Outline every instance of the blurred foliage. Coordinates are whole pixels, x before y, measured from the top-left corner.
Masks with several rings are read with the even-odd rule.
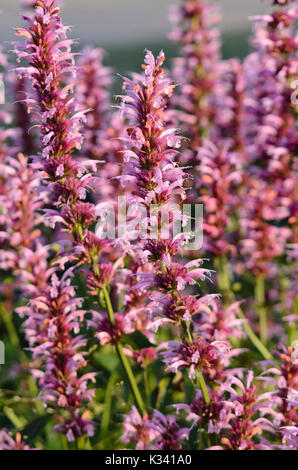
[[[106,49],[106,58],[105,63],[113,68],[115,81],[114,86],[117,93],[121,87],[122,82],[121,77],[117,77],[117,74],[123,74],[125,75],[131,71],[139,71],[140,65],[143,61],[144,57],[144,50],[149,49],[156,55],[163,49],[166,56],[166,67],[170,68],[172,60],[179,55],[179,51],[177,45],[166,39],[162,42],[137,43],[132,45],[126,45],[122,47],[113,47]],[[251,33],[248,29],[241,32],[236,32],[224,33],[222,45],[222,55],[223,59],[227,59],[237,57],[241,59],[245,57],[250,52],[249,39]],[[100,43],[95,46],[101,47]]]

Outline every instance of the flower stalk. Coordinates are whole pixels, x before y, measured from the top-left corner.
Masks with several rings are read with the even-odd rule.
[[[265,304],[265,280],[263,276],[258,276],[256,279],[255,290],[255,294],[256,308],[258,313],[259,319],[259,325],[260,335],[261,341],[266,345],[268,337],[267,314]]]
[[[210,398],[206,384],[205,380],[204,379],[202,371],[201,370],[197,372],[197,377],[198,383],[200,387],[201,388],[205,403],[208,404],[210,403]]]
[[[137,407],[141,415],[146,415],[146,409],[138,387],[128,359],[125,355],[121,344],[117,343],[115,347],[118,356],[124,371],[130,387]],[[115,320],[114,313],[109,293],[106,287],[103,290],[104,297],[106,305],[107,314],[111,325],[115,325]]]

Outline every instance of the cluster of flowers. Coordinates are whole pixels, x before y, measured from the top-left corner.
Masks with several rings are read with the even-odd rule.
[[[297,302],[291,258],[295,259],[297,216],[295,201],[296,110],[291,101],[291,82],[298,76],[297,43],[292,31],[298,10],[286,1],[270,2],[277,6],[271,15],[257,18],[253,42],[255,50],[243,63],[237,60],[221,61],[216,8],[203,0],[184,0],[171,13],[177,25],[171,37],[181,45],[181,54],[169,73],[164,70],[165,53],[161,51],[156,58],[147,50],[141,73],[124,79],[120,110],[113,112],[110,103],[111,70],[103,65],[103,50],[85,47],[77,63],[56,0],[23,1],[32,13],[24,17],[29,28],[17,28],[14,49],[19,65],[13,88],[19,96],[14,110],[0,111],[0,268],[5,280],[0,293],[21,318],[32,361],[23,356],[24,367],[30,370],[46,413],[55,421],[54,430],[67,438],[69,445],[98,449],[98,438],[108,443],[111,396],[119,370],[109,364],[111,357],[121,365],[129,407],[124,403],[123,434],[113,445],[139,449],[179,450],[184,448],[228,450],[298,449],[297,417],[298,349],[294,340]],[[200,251],[183,249],[193,236],[192,230],[176,232],[165,220],[187,226],[192,217],[182,211],[184,201],[204,204],[204,244]],[[125,229],[118,219],[118,239],[102,239],[94,226],[104,215],[108,204],[119,205],[118,196],[125,196],[129,206]],[[29,449],[19,432],[11,438],[6,421],[0,435],[0,449]],[[97,358],[111,374],[102,404]],[[0,310],[11,334],[15,326],[10,312]],[[161,370],[162,382],[155,386],[150,372]],[[285,340],[272,355],[267,347],[276,345],[277,334]],[[30,137],[30,124],[39,130],[40,143]],[[248,310],[245,300],[254,289],[255,298]],[[211,269],[204,266],[203,254],[210,255]],[[36,446],[46,447],[42,430]],[[5,67],[6,57],[1,52],[0,63]],[[293,248],[286,261],[288,242]],[[291,275],[290,283],[278,278]],[[183,131],[183,137],[178,135],[177,126]],[[251,340],[254,350],[246,348]]]

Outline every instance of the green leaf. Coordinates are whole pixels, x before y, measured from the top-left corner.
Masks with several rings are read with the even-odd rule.
[[[190,379],[187,373],[184,373],[184,391],[187,403],[191,403],[194,400],[195,396],[195,390],[193,382]]]
[[[23,436],[26,436],[26,443],[31,444],[37,436],[39,436],[48,422],[49,422],[52,417],[51,415],[44,415],[46,416],[38,417],[29,423],[23,428],[22,433]]]
[[[132,333],[127,335],[122,336],[122,340],[123,344],[128,344],[131,346],[136,350],[148,348],[154,346],[144,334],[137,330]]]
[[[152,402],[154,403],[155,401],[155,405],[154,408],[159,409],[162,407],[165,398],[168,390],[168,386],[169,386],[171,380],[170,377],[166,376],[167,377],[162,378],[159,383],[157,388],[153,393]]]
[[[112,372],[116,370],[119,365],[119,361],[117,355],[114,353],[107,353],[103,351],[101,351],[94,354],[94,359],[97,363],[110,372]]]
[[[199,429],[197,425],[193,426],[189,434],[189,439],[190,449],[195,449],[197,448],[198,438],[199,438],[198,429]]]

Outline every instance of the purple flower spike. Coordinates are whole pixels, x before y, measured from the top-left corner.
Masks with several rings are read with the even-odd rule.
[[[204,204],[205,213],[204,228],[206,243],[206,249],[210,251],[216,256],[225,255],[229,253],[235,254],[235,248],[229,239],[227,233],[227,228],[231,223],[231,217],[239,201],[236,190],[243,177],[236,159],[228,150],[227,145],[219,150],[211,141],[205,141],[203,146],[198,151],[197,158],[200,170],[198,182],[199,192],[200,195],[198,201]]]
[[[46,406],[67,411],[68,417],[56,428],[61,432],[66,433],[70,441],[77,437],[82,436],[86,432],[91,436],[93,432],[93,423],[86,419],[84,412],[82,416],[79,410],[84,409],[93,396],[94,390],[87,388],[89,382],[95,380],[95,374],[91,373],[80,376],[78,373],[82,367],[86,366],[83,349],[87,341],[78,335],[83,320],[86,312],[81,309],[82,300],[75,297],[75,292],[66,274],[60,281],[54,273],[50,284],[40,291],[40,295],[32,299],[28,307],[20,307],[17,312],[26,317],[25,328],[34,359],[40,359],[44,364],[44,371],[39,370],[35,372],[41,390],[40,397]],[[56,419],[61,421],[61,417]]]
[[[202,137],[207,137],[216,113],[216,108],[210,98],[216,89],[218,78],[218,68],[220,53],[219,33],[217,28],[218,14],[214,3],[208,3],[204,0],[183,0],[180,6],[173,6],[171,12],[172,21],[177,25],[171,34],[171,39],[178,42],[181,47],[181,57],[175,60],[173,74],[175,82],[181,86],[181,91],[176,100],[181,113],[179,117],[182,127],[190,141],[189,161],[193,162],[193,153],[202,142]]]
[[[107,147],[108,143],[106,141],[107,119],[110,113],[110,107],[109,96],[107,88],[111,84],[110,69],[102,64],[104,54],[104,50],[87,47],[82,50],[81,55],[77,63],[78,73],[76,88],[76,96],[82,110],[90,110],[86,116],[86,120],[83,126],[82,130],[84,134],[84,143],[82,149],[82,154],[88,158],[101,159],[104,152],[103,149]]]

